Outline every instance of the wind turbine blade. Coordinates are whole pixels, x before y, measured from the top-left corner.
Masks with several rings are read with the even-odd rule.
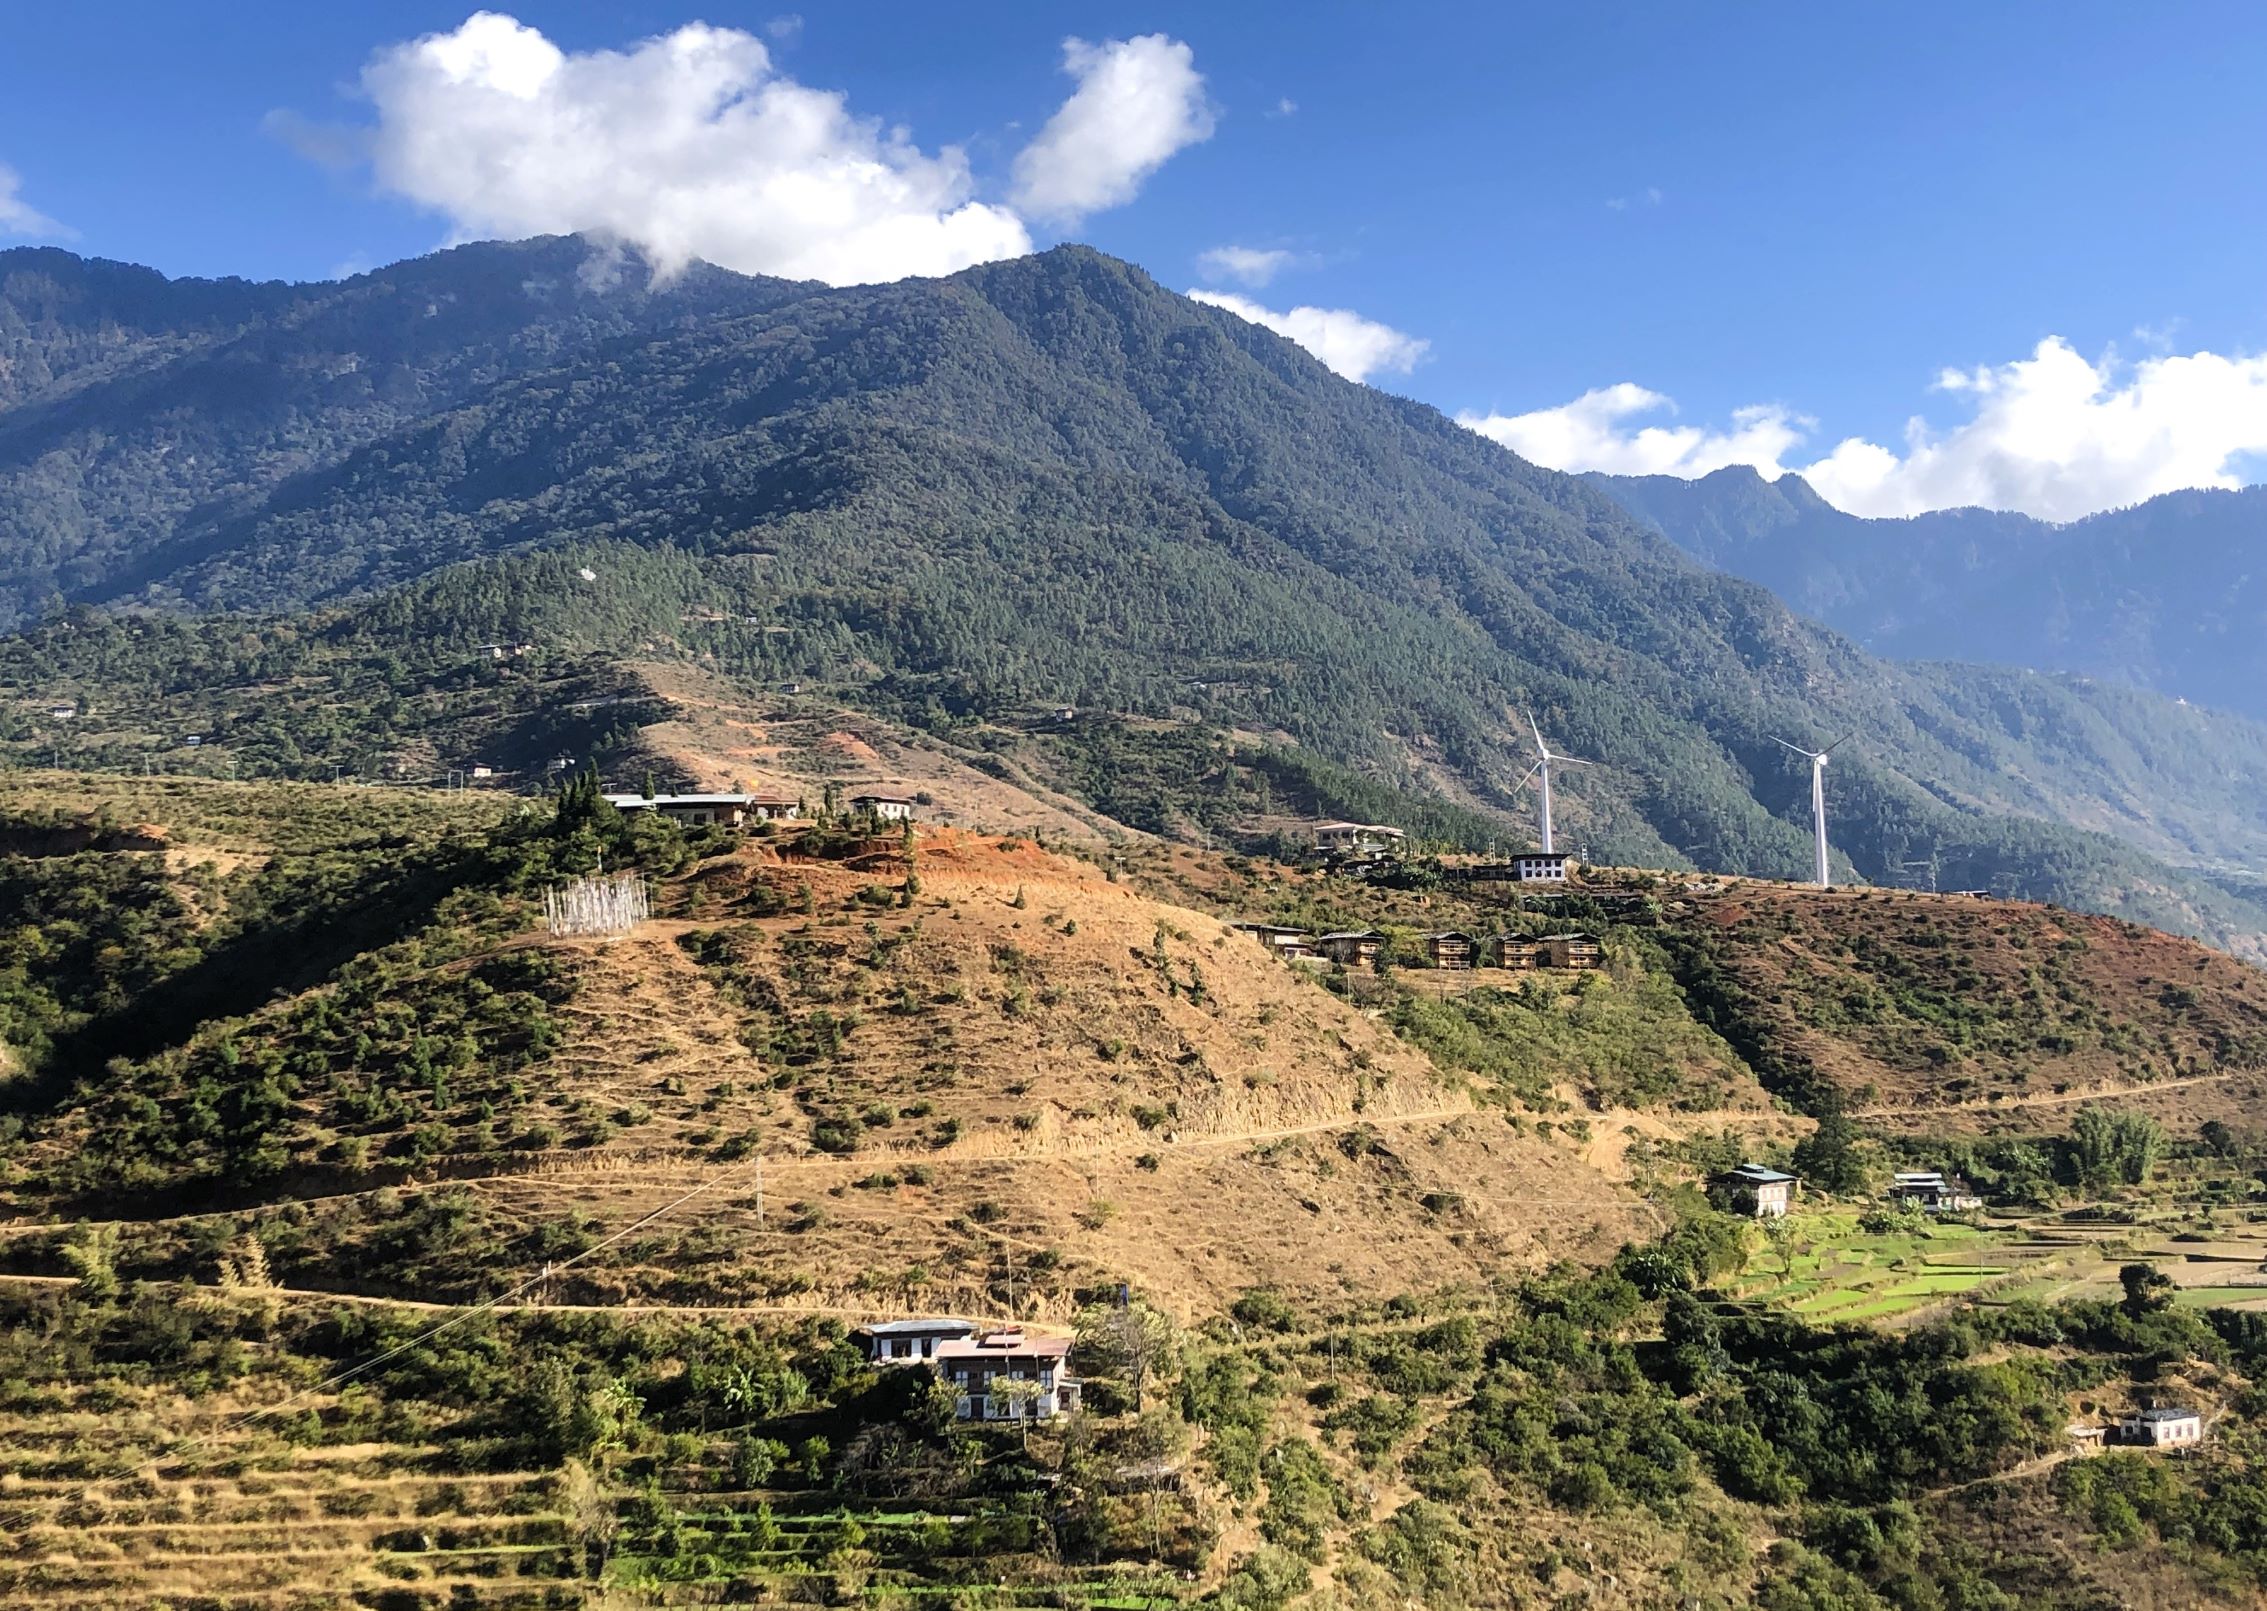
[[[1543,763],[1539,760],[1529,768],[1515,787],[1523,789],[1537,774],[1541,769]]]
[[[1538,752],[1545,755],[1549,753],[1540,733],[1538,725],[1531,711],[1526,714],[1535,743]]]
[[[1830,754],[1851,738],[1855,736],[1856,730],[1851,730],[1828,746],[1820,755]]]
[[[1598,764],[1592,761],[1579,759],[1557,754],[1552,754],[1551,759],[1555,764],[1582,766],[1588,766]]]
[[[1773,741],[1789,751],[1809,759],[1813,758],[1813,752],[1803,749],[1784,740],[1774,737]]]

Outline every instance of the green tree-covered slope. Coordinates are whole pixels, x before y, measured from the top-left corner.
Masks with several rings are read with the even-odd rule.
[[[1601,858],[1793,874],[1805,867],[1805,785],[1771,738],[1858,729],[1834,771],[1836,847],[1864,875],[1890,882],[1933,860],[1941,878],[2108,909],[2240,944],[2267,926],[2252,899],[2166,861],[2244,868],[2267,843],[2267,813],[2242,789],[2163,789],[2149,706],[2111,707],[2056,684],[1878,662],[1749,585],[1704,569],[1585,484],[1529,465],[1422,406],[1339,380],[1288,341],[1169,293],[1133,267],[1075,246],[938,280],[836,290],[700,272],[670,287],[597,290],[579,278],[580,242],[470,247],[330,287],[184,286],[50,252],[0,255],[12,373],[43,376],[0,412],[0,490],[19,609],[59,591],[81,601],[268,610],[378,596],[304,621],[174,627],[54,624],[13,646],[11,675],[42,699],[105,682],[279,686],[318,671],[354,684],[333,713],[409,697],[469,641],[529,633],[569,653],[692,653],[743,677],[822,680],[846,702],[938,728],[1049,702],[1269,736],[1387,779],[1523,816],[1516,710],[1535,708],[1564,747],[1604,763],[1566,792],[1568,835]],[[2250,765],[2264,741],[2240,725],[2197,771]]]

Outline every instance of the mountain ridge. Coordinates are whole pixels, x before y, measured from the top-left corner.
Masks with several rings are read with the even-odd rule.
[[[44,586],[128,610],[190,606],[249,611],[178,663],[156,629],[116,637],[71,616],[15,641],[24,687],[102,693],[120,655],[159,653],[174,686],[225,687],[233,637],[252,630],[294,648],[265,674],[378,676],[395,708],[404,664],[456,676],[462,648],[418,643],[444,620],[475,642],[545,627],[562,651],[693,653],[742,678],[822,682],[844,703],[939,729],[1055,702],[1212,729],[1262,732],[1394,783],[1451,775],[1509,825],[1522,817],[1519,713],[1536,710],[1563,746],[1605,764],[1562,802],[1566,826],[1610,860],[1794,875],[1806,864],[1807,795],[1772,739],[1827,724],[1865,731],[1834,776],[1838,864],[1890,882],[1927,858],[1950,880],[2066,899],[2244,943],[2267,926],[2255,896],[2151,858],[2231,869],[2267,865],[2267,813],[2239,778],[2267,774],[2267,735],[2233,725],[2162,790],[2161,712],[2092,704],[2056,684],[2014,686],[1972,668],[1882,664],[1654,534],[1599,489],[1526,463],[1422,405],[1342,381],[1290,341],[1169,292],[1137,268],[1075,245],[937,280],[835,289],[697,271],[665,287],[582,285],[579,241],[464,247],[340,284],[260,293],[293,310],[183,353],[25,315],[24,258],[0,254],[1,351],[118,345],[111,367],[0,411],[0,509],[31,540],[13,546],[15,597]],[[334,741],[307,711],[286,748],[303,757]]]
[[[2257,628],[2267,617],[2267,595],[2254,558],[2267,531],[2267,487],[2183,489],[2060,524],[2012,512],[1967,508],[1874,520],[1839,511],[1793,473],[1769,481],[1748,466],[1732,466],[1702,478],[1585,476],[1639,518],[1703,562],[1770,588],[1794,608],[1844,632],[1873,652],[1914,658],[1980,661],[2104,679],[2257,717],[2267,714],[2260,688],[2267,661]]]

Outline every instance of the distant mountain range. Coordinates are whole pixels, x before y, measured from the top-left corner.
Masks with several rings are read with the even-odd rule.
[[[2176,492],[2066,525],[1980,509],[1947,510],[1904,519],[1866,519],[1838,511],[1792,473],[1771,482],[1744,465],[1699,478],[1593,476],[1588,479],[1684,550],[1720,570],[1767,586],[1794,608],[1851,636],[1875,653],[1906,658],[1967,660],[2080,674],[2267,719],[2267,487]]]
[[[189,282],[50,250],[0,252],[0,612],[49,624],[0,647],[0,674],[35,706],[65,694],[127,705],[192,688],[338,687],[262,754],[322,777],[345,732],[377,745],[473,642],[522,636],[583,655],[694,656],[721,675],[790,680],[980,750],[988,722],[1058,701],[1161,731],[1242,733],[1458,803],[1521,837],[1524,712],[1534,710],[1559,746],[1602,763],[1563,789],[1567,838],[1603,859],[1797,876],[1807,867],[1807,777],[1772,740],[1857,732],[1830,774],[1838,866],[1883,883],[1940,881],[2063,900],[2261,950],[2267,907],[2245,869],[2267,866],[2267,729],[2122,689],[2001,669],[1887,662],[1682,551],[1596,486],[1530,465],[1424,406],[1341,380],[1291,343],[1078,246],[930,280],[838,289],[698,269],[664,286],[592,279],[581,240],[469,246],[330,285]],[[204,625],[140,629],[61,609],[228,612]],[[1134,750],[1094,773],[1124,794]]]

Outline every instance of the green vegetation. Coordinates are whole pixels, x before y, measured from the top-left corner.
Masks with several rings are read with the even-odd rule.
[[[0,712],[0,753],[77,764],[436,776],[475,757],[525,769],[561,754],[619,762],[663,708],[618,668],[626,657],[685,657],[756,687],[790,681],[925,730],[1009,779],[1057,776],[1141,825],[1222,833],[1226,806],[1362,812],[1441,781],[1472,804],[1423,806],[1410,825],[1446,841],[1517,836],[1526,814],[1499,765],[1518,710],[1536,709],[1564,745],[1606,763],[1564,802],[1569,825],[1598,859],[1791,875],[1807,865],[1803,791],[1770,736],[1812,722],[1866,734],[1837,766],[1838,844],[1860,869],[1889,880],[1928,860],[1948,879],[2095,906],[2230,940],[2267,930],[2255,893],[2151,862],[2141,850],[2058,822],[2115,820],[2155,851],[2267,836],[2267,817],[2248,796],[2191,809],[2107,738],[2080,757],[2052,735],[2102,714],[2059,686],[2025,689],[2021,720],[1972,694],[1968,668],[1881,667],[1744,586],[1696,568],[1589,486],[1527,465],[1429,410],[1341,381],[1279,338],[1170,294],[1131,267],[1075,246],[934,281],[833,289],[712,274],[617,295],[529,295],[527,285],[574,285],[580,241],[471,246],[328,288],[179,283],[50,251],[8,253],[10,294],[38,306],[20,386],[68,385],[71,401],[0,440],[0,501],[28,537],[0,578],[0,614],[47,622],[0,649],[0,679],[33,696]],[[242,398],[218,380],[242,342],[270,354],[281,395]],[[120,601],[268,613],[191,621],[49,612]],[[1066,703],[1108,715],[1061,724],[1034,715]],[[2103,809],[2150,789],[2153,820]],[[81,466],[62,496],[47,481],[61,463]],[[80,367],[98,330],[107,367]]]
[[[1425,1048],[1444,1069],[1480,1075],[1530,1107],[1553,1106],[1552,1087],[1561,1082],[1572,1084],[1595,1107],[1671,1105],[1707,1110],[1721,1105],[1728,1086],[1747,1084],[1747,1072],[1721,1038],[1694,1022],[1657,952],[1625,932],[1616,952],[1632,961],[1611,973],[1494,975],[1505,980],[1444,997],[1400,991],[1388,1019],[1398,1034]]]

